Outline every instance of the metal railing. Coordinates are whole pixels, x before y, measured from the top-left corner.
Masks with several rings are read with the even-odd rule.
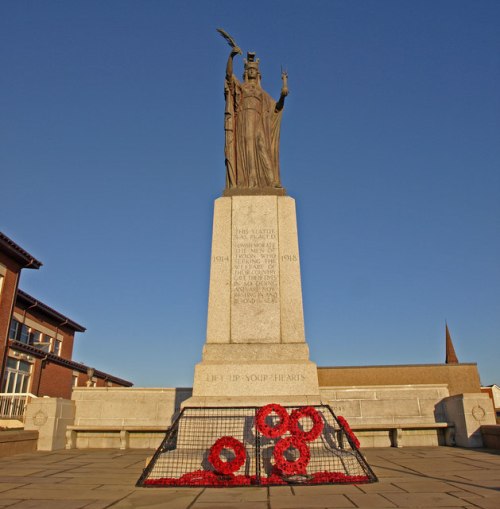
[[[27,404],[33,399],[38,397],[30,393],[0,393],[0,419],[13,419],[24,420],[24,416]]]

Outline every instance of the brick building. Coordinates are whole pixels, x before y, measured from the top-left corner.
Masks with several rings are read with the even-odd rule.
[[[19,246],[4,234],[0,233],[0,377],[1,385],[0,394],[30,394],[38,397],[43,396],[58,397],[70,399],[73,386],[92,386],[103,387],[107,386],[130,387],[133,383],[72,360],[75,333],[83,333],[86,329],[81,325],[18,288],[20,276],[22,269],[38,269],[43,264]],[[0,408],[0,414],[5,413],[5,409]]]

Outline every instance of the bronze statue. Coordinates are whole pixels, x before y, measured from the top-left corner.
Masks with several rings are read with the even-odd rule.
[[[248,52],[244,68],[243,82],[238,81],[233,72],[233,58],[238,54],[242,54],[241,50],[230,36],[222,30],[218,30],[232,47],[227,63],[225,82],[225,149],[226,171],[226,189],[244,189],[255,190],[272,188],[281,190],[279,166],[279,144],[281,119],[285,98],[288,94],[287,81],[287,72],[282,72],[282,85],[280,97],[277,102],[261,88],[261,75],[259,71],[259,59],[255,59],[255,53]]]

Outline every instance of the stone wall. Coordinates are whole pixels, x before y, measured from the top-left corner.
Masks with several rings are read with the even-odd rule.
[[[414,423],[423,423],[445,422],[446,418],[442,405],[442,400],[449,396],[447,385],[442,384],[409,385],[399,386],[395,385],[355,387],[320,387],[322,400],[328,402],[336,414],[344,416],[351,425],[361,424]]]
[[[20,454],[35,452],[37,449],[38,431],[14,430],[0,430],[0,458]]]
[[[446,416],[443,405],[443,399],[449,396],[447,384],[423,384],[421,385],[378,385],[359,387],[320,387],[322,401],[329,404],[336,415],[343,415],[352,427],[361,426],[366,427],[373,426],[373,429],[368,429],[356,431],[362,447],[382,447],[391,446],[394,440],[390,429],[376,429],[384,425],[405,428],[412,426],[416,429],[406,429],[401,431],[403,442],[407,445],[431,446],[444,445],[444,431],[437,429],[417,429],[422,425],[447,422]]]
[[[480,393],[464,394],[450,397],[447,384],[410,384],[406,385],[337,386],[321,388],[321,401],[331,406],[336,415],[342,415],[356,431],[362,447],[409,446],[432,446],[450,444],[448,423],[456,428],[457,444],[468,447],[480,446],[479,425],[490,424],[493,408],[488,396]],[[97,447],[135,448],[156,447],[164,436],[164,432],[185,400],[191,396],[191,388],[74,388],[71,401],[52,398],[39,398],[28,406],[27,427],[40,431],[39,449],[50,450],[64,447],[67,438],[67,446],[80,448]]]
[[[72,398],[75,404],[75,417],[74,424],[80,426],[163,426],[168,427],[174,414],[180,407],[181,402],[191,396],[192,388],[74,388]]]

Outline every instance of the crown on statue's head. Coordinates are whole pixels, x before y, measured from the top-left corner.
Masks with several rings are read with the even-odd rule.
[[[258,69],[259,67],[259,61],[261,60],[255,58],[257,53],[253,52],[247,52],[247,57],[244,61],[244,68],[245,70],[249,68],[254,68]]]

